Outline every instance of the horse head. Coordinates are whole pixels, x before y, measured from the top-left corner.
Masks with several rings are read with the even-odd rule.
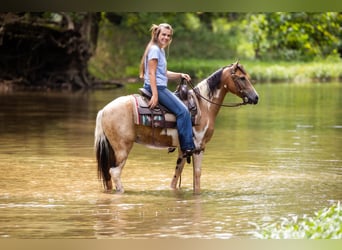
[[[248,75],[241,64],[237,62],[233,64],[224,68],[223,69],[221,79],[221,88],[223,87],[228,91],[238,96],[243,99],[244,104],[257,104],[259,99],[258,94],[251,83]]]

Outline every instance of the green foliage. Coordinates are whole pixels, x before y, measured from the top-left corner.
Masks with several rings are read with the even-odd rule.
[[[89,69],[90,73],[100,79],[114,79],[127,77],[132,75],[126,73],[126,68],[130,65],[134,65],[137,69],[137,73],[140,59],[142,53],[145,45],[137,43],[135,35],[131,32],[126,32],[121,28],[111,23],[104,17],[100,24],[100,29],[96,52],[89,62]]]
[[[120,16],[121,20],[119,25],[115,24],[119,31],[118,36],[122,33],[130,33],[135,35],[135,43],[144,47],[150,39],[150,28],[152,24],[156,24],[164,22],[170,23],[174,29],[174,39],[169,53],[176,57],[187,58],[227,58],[233,56],[237,56],[237,46],[244,42],[247,49],[252,47],[245,44],[249,41],[245,37],[239,21],[244,14],[222,13],[170,13],[140,12],[138,13],[111,13],[111,15]],[[250,57],[252,53],[250,51],[247,53],[242,53],[242,57],[246,54]],[[126,49],[134,50],[137,49],[137,45]],[[240,52],[245,48],[240,48]],[[106,26],[101,27],[106,29]],[[139,52],[142,53],[140,48]]]
[[[296,12],[277,12],[273,13],[261,13],[255,14],[251,13],[247,15],[246,22],[247,26],[246,30],[250,35],[250,40],[253,44],[255,49],[256,58],[263,59],[298,60],[311,60],[317,57],[324,58],[328,56],[337,54],[336,48],[340,45],[341,35],[340,29],[342,22],[342,17],[341,13],[333,12],[318,13]]]
[[[329,60],[321,60],[309,62],[267,61],[268,62],[254,61],[245,61],[246,68],[252,79],[258,82],[306,82],[317,81],[321,82],[330,81],[338,81],[342,79],[342,62],[339,58],[338,60],[331,59]]]
[[[96,54],[91,60],[89,64],[89,70],[95,76],[101,79],[105,79],[129,77],[137,77],[140,60],[146,45],[150,39],[150,33],[149,29],[152,23],[168,22],[172,24],[174,28],[174,38],[167,55],[169,63],[173,60],[180,61],[195,61],[195,59],[223,59],[238,58],[235,47],[239,44],[239,35],[238,22],[229,22],[221,16],[219,20],[211,22],[209,26],[202,24],[199,16],[193,13],[121,13],[122,16],[120,25],[111,23],[104,15],[100,26],[100,30]],[[202,76],[201,72],[196,72],[196,75]],[[196,64],[193,64],[191,69],[196,68]],[[215,32],[210,29],[214,28]],[[115,14],[120,15],[120,13]]]
[[[334,80],[342,79],[341,60],[337,51],[338,46],[342,46],[342,33],[338,32],[342,22],[342,14],[334,12],[322,13],[306,13],[302,12],[288,13],[182,13],[140,13],[103,13],[100,29],[96,54],[91,60],[89,66],[91,73],[101,79],[137,77],[140,60],[145,47],[150,39],[150,27],[152,23],[170,22],[174,28],[174,39],[167,54],[169,70],[189,72],[193,78],[203,78],[212,72],[218,67],[229,64],[239,59],[250,66],[247,70],[256,81],[281,81]],[[299,63],[305,60],[306,64]]]
[[[315,213],[314,217],[304,216],[302,218],[298,218],[298,216],[293,216],[290,218],[283,218],[281,223],[267,224],[261,226],[257,226],[257,231],[254,235],[258,238],[265,239],[342,239],[342,208],[340,202],[331,206],[320,211]]]
[[[307,62],[267,61],[269,62],[250,60],[240,60],[249,74],[253,82],[261,83],[266,82],[305,82],[318,81],[322,82],[327,81],[339,81],[342,77],[342,61],[337,58],[333,59]],[[211,59],[213,60],[202,59],[170,60],[168,64],[170,69],[181,72],[188,72],[193,78],[202,79],[221,67],[235,62],[237,60],[232,58],[233,59]]]
[[[187,72],[192,78],[201,79],[202,79],[208,76],[215,71],[221,67],[229,64],[233,62],[231,62],[226,60],[206,60],[192,59],[188,59],[186,60],[170,60],[168,64],[168,67],[173,70],[171,71],[182,72]]]
[[[234,36],[225,36],[220,33],[214,33],[202,27],[195,34],[191,33],[184,33],[176,35],[175,39],[171,45],[170,50],[170,57],[176,57],[180,59],[194,58],[209,59],[219,59],[235,57],[236,55],[234,44]]]

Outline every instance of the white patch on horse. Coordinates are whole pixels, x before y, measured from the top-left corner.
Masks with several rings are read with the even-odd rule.
[[[212,97],[216,98],[219,98],[221,94],[221,90],[219,89],[215,91],[215,95]]]
[[[209,119],[206,123],[206,124],[203,129],[199,131],[195,130],[193,130],[194,136],[194,143],[196,148],[200,148],[202,146],[201,144],[205,135],[205,134],[207,131],[209,127]]]
[[[209,89],[207,85],[207,79],[203,80],[197,85],[197,89],[198,87],[200,94],[201,92],[201,95],[207,99],[209,99]],[[209,110],[211,104],[208,101],[207,104],[207,109]]]
[[[209,91],[208,87],[206,83],[207,79],[203,80],[197,85],[197,87],[199,90],[199,91],[201,94],[202,95],[206,97],[210,96],[209,95]]]
[[[157,146],[145,144],[144,146],[148,147],[146,148],[155,149],[159,149],[160,150],[170,148],[166,146]]]

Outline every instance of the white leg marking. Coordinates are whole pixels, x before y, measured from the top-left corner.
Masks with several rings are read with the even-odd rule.
[[[116,192],[120,193],[124,193],[124,190],[121,181],[121,175],[122,167],[120,166],[116,166],[118,167],[114,167],[110,168],[110,171],[109,171],[114,182],[116,187]]]

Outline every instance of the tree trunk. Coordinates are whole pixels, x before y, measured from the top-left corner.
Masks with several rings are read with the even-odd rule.
[[[66,88],[70,89],[91,88],[96,80],[90,76],[88,70],[88,61],[93,54],[96,48],[98,29],[98,24],[100,17],[100,13],[51,13],[43,12],[41,13],[0,13],[0,83],[11,81],[18,87],[45,89],[55,89]]]

